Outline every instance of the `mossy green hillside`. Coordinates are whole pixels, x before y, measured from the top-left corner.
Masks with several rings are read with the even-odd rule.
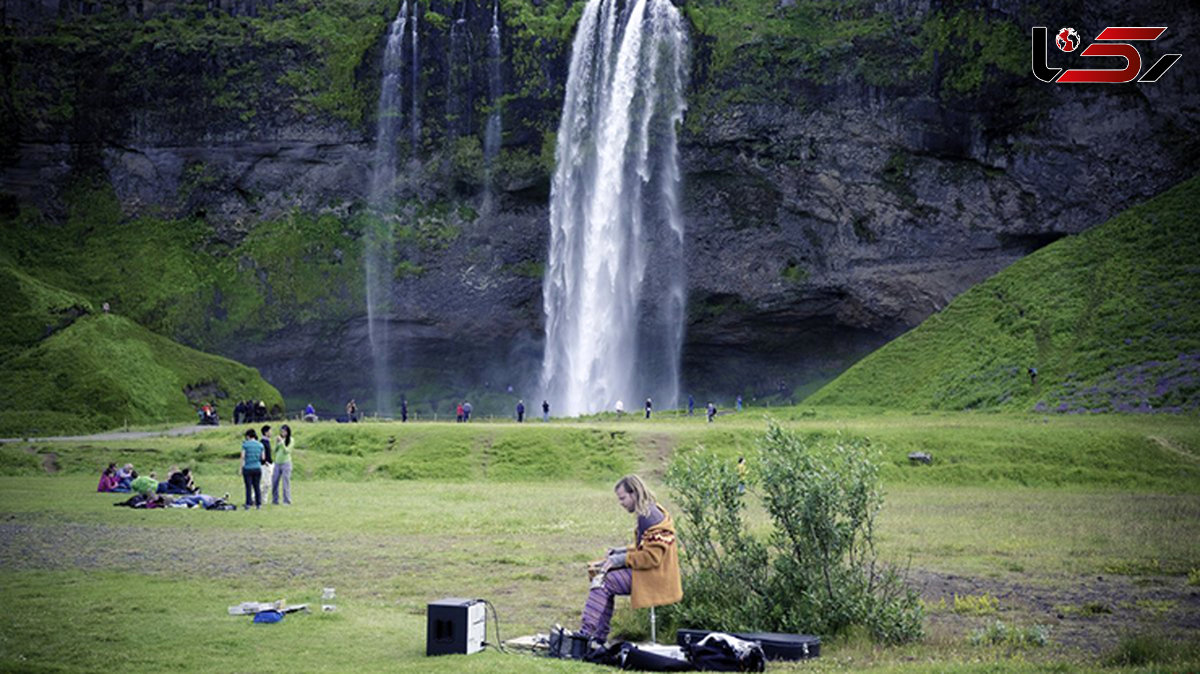
[[[282,406],[282,397],[251,368],[174,343],[121,316],[94,312],[90,303],[82,297],[31,278],[6,266],[0,268],[5,324],[0,339],[0,436],[29,435],[98,431],[128,424],[184,422],[194,418],[197,401],[214,401],[222,415],[231,415],[233,399],[263,399],[271,406]]]
[[[72,292],[96,306],[108,301],[114,313],[128,316],[151,330],[202,349],[214,349],[232,339],[256,338],[311,319],[345,319],[362,307],[362,232],[375,221],[365,214],[342,218],[329,213],[306,214],[293,211],[260,223],[233,243],[218,234],[210,224],[200,219],[166,219],[152,216],[126,217],[110,188],[82,182],[67,194],[68,216],[63,222],[52,222],[33,209],[25,209],[14,219],[0,221],[0,255],[29,277]]]
[[[1200,177],[1195,177],[1087,232],[1051,244],[966,292],[916,328],[865,358],[807,400],[810,404],[875,405],[900,409],[960,409],[993,408],[1046,411],[1195,411],[1200,404],[1200,248]],[[1028,368],[1037,368],[1037,381],[1032,381]]]

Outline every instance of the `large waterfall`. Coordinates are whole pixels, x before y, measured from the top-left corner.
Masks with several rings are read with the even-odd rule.
[[[587,0],[573,45],[566,95],[557,138],[556,169],[551,188],[549,261],[543,288],[546,336],[541,382],[544,394],[558,413],[573,415],[609,409],[620,399],[630,408],[640,407],[644,397],[654,397],[656,409],[677,405],[684,312],[683,227],[678,198],[679,181],[676,130],[683,117],[687,52],[686,35],[679,12],[668,0]]]
[[[396,177],[397,152],[396,144],[403,103],[402,81],[403,71],[403,45],[409,5],[406,0],[390,26],[383,59],[381,88],[378,106],[376,136],[370,185],[369,202],[378,217],[373,219],[364,237],[364,274],[368,324],[368,335],[371,351],[376,413],[389,416],[393,408],[389,324],[391,282],[393,275],[394,216],[393,212]]]

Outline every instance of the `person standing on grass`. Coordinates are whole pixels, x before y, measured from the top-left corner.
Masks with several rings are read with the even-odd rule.
[[[709,401],[707,405],[707,419],[708,423],[712,423],[714,419],[716,412],[716,408],[713,402]]]
[[[469,422],[472,411],[472,407],[469,401],[464,401],[463,406],[463,422]]]
[[[408,414],[408,404],[406,398],[402,400],[400,411],[401,411],[401,419],[402,423],[407,422]]]
[[[544,399],[542,405],[542,418],[543,422],[549,422],[549,414],[550,406],[547,400]]]
[[[265,494],[271,491],[272,487],[274,472],[274,463],[272,449],[272,441],[270,436],[271,428],[268,424],[261,427],[261,437],[260,441],[263,446],[263,455],[261,461],[262,465],[263,477],[261,481],[261,490]]]
[[[245,510],[250,509],[252,502],[256,509],[261,508],[261,500],[260,482],[262,474],[262,459],[265,447],[259,441],[256,432],[252,429],[248,429],[245,433],[241,454],[241,471],[243,478],[245,490]],[[253,502],[251,497],[253,492]]]
[[[683,596],[675,532],[671,515],[656,500],[654,495],[637,475],[627,475],[616,483],[614,490],[618,503],[628,512],[637,516],[633,545],[609,549],[606,559],[599,565],[599,573],[594,579],[583,611],[580,632],[591,639],[604,642],[609,634],[615,595],[630,595],[633,609],[677,603]]]
[[[279,505],[279,493],[282,482],[283,500],[284,505],[291,505],[291,498],[290,481],[292,473],[292,449],[293,441],[290,427],[285,424],[281,426],[280,433],[275,444],[275,459],[271,491],[273,505]]]
[[[516,414],[518,423],[523,423],[525,412],[525,408],[523,400],[519,400],[516,409]]]
[[[648,397],[645,403],[645,419],[651,419],[652,404],[652,400]]]

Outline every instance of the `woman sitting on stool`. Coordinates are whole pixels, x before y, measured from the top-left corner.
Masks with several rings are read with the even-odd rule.
[[[606,559],[599,566],[599,572],[593,581],[583,613],[580,633],[603,643],[608,637],[615,595],[631,595],[631,605],[635,609],[676,603],[683,597],[675,531],[671,515],[656,500],[653,494],[637,475],[627,475],[617,482],[614,489],[619,505],[637,516],[634,545],[610,549]]]

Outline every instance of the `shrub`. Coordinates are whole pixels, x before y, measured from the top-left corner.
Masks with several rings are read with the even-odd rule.
[[[1037,624],[1024,627],[1010,626],[999,620],[996,620],[988,626],[975,631],[970,635],[969,640],[972,645],[994,645],[1014,647],[1021,647],[1030,646],[1041,647],[1049,644],[1049,629],[1045,626]]]
[[[746,476],[750,493],[760,493],[773,527],[765,540],[751,534],[743,518],[746,494],[735,466],[700,449],[675,458],[666,476],[681,510],[680,538],[684,544],[685,598],[672,612],[680,625],[697,625],[730,631],[757,629],[835,635],[856,624],[867,628],[878,642],[897,643],[921,637],[923,612],[918,598],[893,569],[877,564],[874,543],[874,522],[882,504],[877,467],[866,440],[844,441],[803,438],[770,423],[757,452],[757,474]]]
[[[998,599],[985,592],[983,595],[953,595],[953,609],[955,613],[971,615],[988,615],[997,612],[999,608],[999,603]]]

